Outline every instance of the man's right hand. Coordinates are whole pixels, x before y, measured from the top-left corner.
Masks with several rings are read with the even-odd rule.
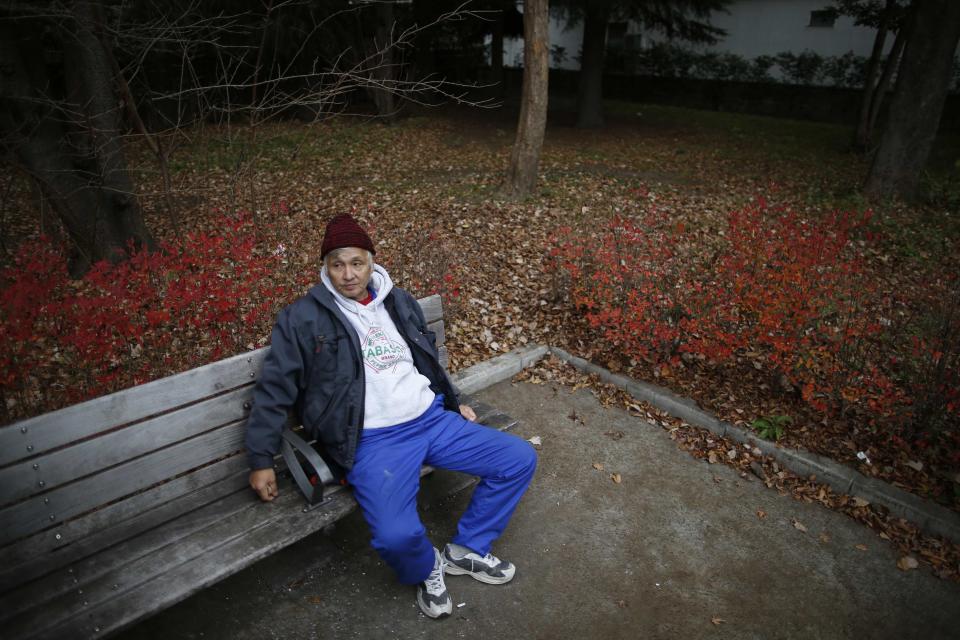
[[[263,501],[273,501],[278,495],[278,488],[276,479],[276,475],[273,468],[267,468],[251,471],[249,478],[249,484]]]

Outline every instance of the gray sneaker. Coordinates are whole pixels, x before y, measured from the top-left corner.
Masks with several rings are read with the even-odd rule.
[[[444,568],[445,562],[438,550],[434,549],[435,553],[435,563],[434,568],[426,580],[418,585],[417,592],[417,603],[424,614],[431,618],[439,618],[449,616],[452,612],[452,601],[446,589],[444,581]]]
[[[489,584],[504,584],[513,579],[516,569],[513,564],[499,559],[490,553],[483,556],[473,552],[469,552],[461,557],[454,557],[453,551],[448,543],[444,550],[443,558],[446,573],[452,575],[469,575],[479,581]]]

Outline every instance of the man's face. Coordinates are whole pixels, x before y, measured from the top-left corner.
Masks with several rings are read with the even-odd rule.
[[[356,300],[364,300],[367,296],[367,286],[372,274],[372,263],[366,250],[353,247],[348,247],[332,252],[325,258],[328,275],[336,290],[345,297]]]

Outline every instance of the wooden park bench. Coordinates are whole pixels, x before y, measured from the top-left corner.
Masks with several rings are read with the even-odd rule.
[[[316,468],[293,450],[308,448],[289,429],[285,434],[284,456],[278,456],[277,467],[294,470],[311,499],[296,489],[289,474],[280,474],[280,496],[272,503],[262,503],[247,485],[248,472],[243,446],[245,419],[267,347],[0,428],[0,628],[6,638],[102,638],[175,603],[195,592],[340,519],[356,507],[350,491],[328,483],[309,484],[309,475],[332,481],[320,457],[307,452]],[[419,301],[440,345],[443,364],[447,365],[440,297],[432,296]],[[510,428],[515,421],[489,407],[472,403],[481,422],[500,429]]]

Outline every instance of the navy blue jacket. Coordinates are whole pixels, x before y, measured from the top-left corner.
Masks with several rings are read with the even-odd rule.
[[[271,348],[264,361],[262,372],[253,394],[253,402],[246,429],[246,447],[251,470],[273,467],[273,457],[280,451],[281,437],[290,409],[294,410],[311,439],[317,439],[331,459],[345,469],[351,469],[364,419],[365,368],[362,361],[359,337],[339,308],[329,290],[321,283],[280,312],[273,330]],[[457,393],[439,362],[435,334],[428,329],[420,306],[408,292],[394,286],[382,303],[409,346],[416,369],[429,379],[433,392],[444,395],[445,408],[455,411],[460,410]]]

